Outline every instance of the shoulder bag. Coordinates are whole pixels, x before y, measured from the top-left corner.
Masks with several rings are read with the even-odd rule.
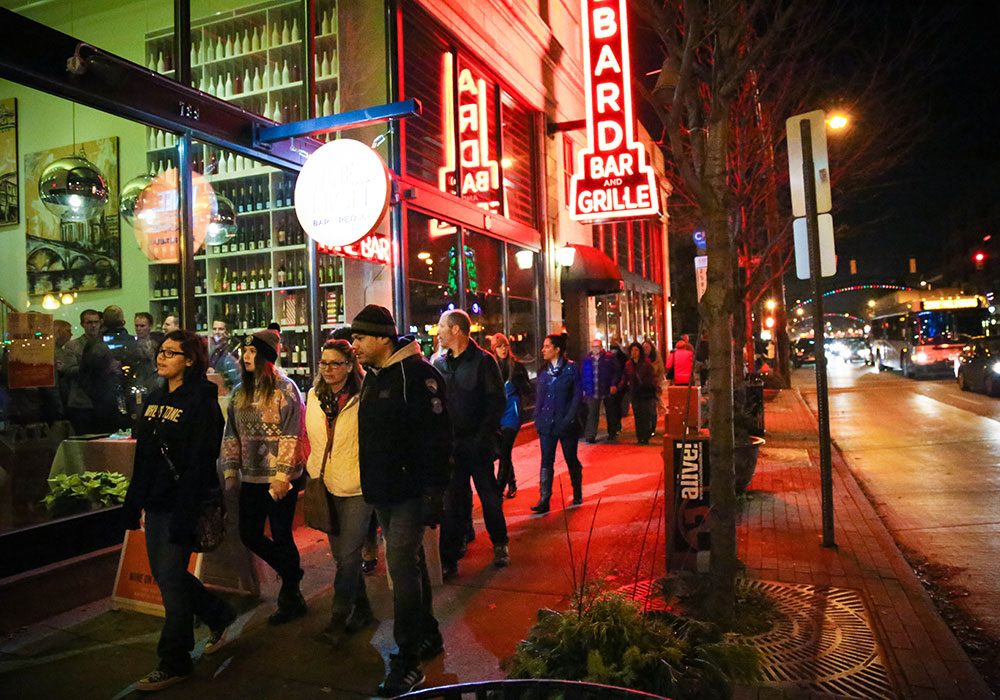
[[[303,496],[303,508],[304,522],[309,527],[333,535],[339,535],[339,522],[336,515],[336,511],[330,507],[330,502],[324,479],[325,467],[331,451],[336,422],[327,419],[327,443],[324,452],[320,474],[317,479],[309,478],[305,486]]]
[[[222,489],[217,485],[210,489],[200,505],[198,515],[194,529],[194,542],[193,551],[201,553],[213,551],[218,548],[225,538],[226,528],[226,511]],[[154,425],[153,434],[157,441],[172,478],[176,484],[180,480],[180,476],[169,455],[165,444],[159,434],[158,423]]]

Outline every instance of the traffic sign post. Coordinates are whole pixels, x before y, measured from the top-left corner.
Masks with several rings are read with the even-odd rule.
[[[824,177],[825,200],[817,202],[817,178],[815,144],[813,130],[814,122],[819,121],[818,128],[823,129],[822,111],[789,118],[786,122],[789,138],[790,181],[795,179],[796,164],[801,175],[801,201],[804,211],[808,243],[809,269],[812,284],[815,368],[816,376],[820,462],[823,547],[835,547],[833,528],[832,465],[831,455],[825,338],[823,316],[822,275],[824,266],[821,257],[819,214],[818,205],[830,211],[829,176]],[[793,140],[801,145],[801,163],[795,163],[792,146]],[[823,139],[818,139],[823,149],[818,159],[826,165],[825,133]],[[793,212],[797,205],[797,186],[792,186]],[[821,168],[821,176],[829,171],[825,168]]]

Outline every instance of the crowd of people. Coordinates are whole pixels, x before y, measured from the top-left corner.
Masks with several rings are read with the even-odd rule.
[[[555,333],[544,338],[534,391],[525,366],[512,354],[509,340],[500,333],[490,336],[488,350],[472,339],[472,319],[462,310],[445,311],[436,328],[441,351],[429,362],[412,337],[399,335],[390,311],[371,304],[323,344],[316,379],[305,399],[279,366],[281,335],[273,330],[258,331],[244,338],[237,359],[218,349],[229,341],[225,323],[214,328],[210,344],[191,331],[173,329],[155,342],[155,385],[146,393],[135,424],[136,462],[124,509],[127,528],[138,529],[144,513],[150,567],[163,595],[166,618],[158,645],[159,665],[135,686],[140,691],[159,690],[182,680],[191,674],[195,616],[210,628],[204,654],[213,654],[226,644],[236,611],[187,572],[199,507],[219,485],[238,492],[240,541],[277,573],[281,585],[269,624],[287,624],[308,614],[300,587],[303,571],[292,530],[298,496],[308,478],[322,482],[330,512],[329,544],[336,566],[330,620],[321,636],[337,647],[376,621],[364,583],[376,528],[384,539],[386,568],[392,581],[394,653],[378,693],[388,697],[408,692],[425,681],[420,664],[444,652],[444,642],[435,614],[424,546],[426,528],[440,526],[438,542],[443,576],[453,578],[473,537],[473,486],[478,496],[497,569],[511,565],[510,541],[502,504],[518,492],[512,450],[533,397],[533,418],[540,445],[540,494],[531,511],[541,517],[551,509],[556,448],[563,450],[572,488],[571,508],[584,502],[583,467],[577,452],[580,437],[596,442],[601,406],[606,413],[608,441],[616,441],[629,406],[635,412],[638,442],[647,442],[655,430],[657,398],[668,369],[679,382],[690,377],[693,354],[684,340],[664,363],[653,347],[633,342],[627,356],[616,343],[607,351],[597,338],[579,363],[567,357],[567,335]],[[217,400],[219,380],[232,386],[226,418]],[[100,320],[87,315],[86,320],[100,331]]]

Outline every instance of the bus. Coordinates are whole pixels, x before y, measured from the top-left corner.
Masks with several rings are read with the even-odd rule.
[[[899,291],[882,298],[875,303],[869,339],[873,361],[880,372],[890,369],[900,370],[906,378],[953,372],[955,360],[970,337],[988,335],[990,330],[990,312],[982,296],[963,294],[959,289],[943,289],[936,290],[911,290]]]

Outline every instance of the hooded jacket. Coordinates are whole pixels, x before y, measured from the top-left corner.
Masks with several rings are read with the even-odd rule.
[[[569,436],[576,429],[578,412],[582,396],[580,375],[577,364],[563,357],[555,367],[546,361],[545,367],[538,372],[534,416],[536,430],[538,434],[559,437]]]
[[[445,383],[438,371],[425,361],[416,342],[406,337],[403,343],[381,368],[370,367],[361,387],[358,416],[359,460],[362,490],[366,502],[376,505],[390,505],[423,496],[426,490],[443,489],[448,483],[451,471],[452,431],[446,403]]]
[[[132,479],[127,492],[123,509],[125,529],[139,529],[141,511],[171,513],[170,540],[176,544],[191,545],[194,540],[194,528],[202,504],[210,492],[220,486],[216,467],[223,430],[223,418],[218,402],[216,385],[206,380],[197,380],[185,383],[170,393],[166,388],[157,389],[148,395],[135,425],[136,447]],[[161,439],[180,478],[175,482],[160,448]]]

